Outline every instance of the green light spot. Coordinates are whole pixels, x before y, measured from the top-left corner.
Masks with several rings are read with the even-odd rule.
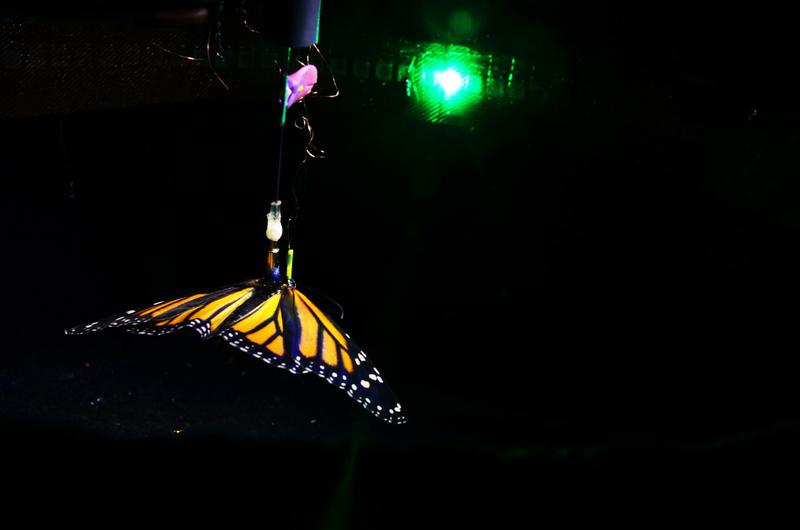
[[[442,88],[446,99],[448,99],[462,88],[469,84],[469,76],[462,77],[461,74],[452,68],[449,68],[443,72],[438,71],[434,72],[434,82]]]
[[[466,114],[483,99],[482,75],[483,71],[481,55],[463,46],[436,44],[424,45],[415,56],[409,67],[407,89],[415,104],[415,109],[425,119],[432,122],[443,122]]]

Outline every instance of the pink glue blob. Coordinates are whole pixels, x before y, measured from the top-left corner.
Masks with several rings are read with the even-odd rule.
[[[314,85],[317,81],[317,68],[310,64],[302,67],[288,76],[287,80],[285,100],[287,108],[292,106],[296,102],[300,100],[310,93]]]

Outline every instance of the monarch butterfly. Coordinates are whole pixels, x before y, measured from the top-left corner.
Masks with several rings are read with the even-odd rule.
[[[186,328],[194,329],[204,338],[219,336],[231,345],[270,364],[294,373],[314,373],[341,389],[375,416],[390,423],[401,424],[407,422],[402,407],[379,371],[364,353],[338,325],[296,288],[294,280],[284,270],[284,279],[255,279],[206,293],[200,293],[157,303],[142,309],[130,311],[115,317],[66,330],[67,335],[83,334],[109,328],[124,328],[129,332],[148,335],[160,335]],[[291,249],[287,269],[291,271]]]
[[[298,290],[292,276],[293,249],[288,249],[285,266],[280,265],[278,243],[283,233],[280,210],[281,201],[276,199],[272,204],[266,234],[271,243],[268,257],[269,277],[247,281],[209,292],[199,293],[155,304],[101,321],[65,330],[67,335],[77,335],[109,328],[124,328],[129,332],[150,335],[160,335],[186,328],[195,329],[204,339],[217,335],[233,346],[270,364],[297,373],[314,373],[343,390],[375,416],[390,423],[401,424],[407,422],[402,407],[378,370],[364,353],[338,325]],[[305,66],[293,75],[285,75],[285,94],[281,119],[281,147],[286,108],[309,93],[317,79],[315,66]],[[280,190],[281,156],[279,151],[276,196]],[[313,136],[305,118],[310,138],[305,150],[309,154]],[[309,89],[301,95],[302,87]]]

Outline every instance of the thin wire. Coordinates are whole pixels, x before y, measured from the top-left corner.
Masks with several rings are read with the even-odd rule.
[[[148,42],[152,45],[158,48],[164,52],[178,57],[182,59],[194,62],[206,62],[217,81],[220,83],[225,90],[230,90],[228,85],[223,80],[214,67],[211,57],[211,39],[213,31],[213,24],[209,14],[208,24],[208,28],[206,44],[206,59],[181,54],[168,49],[153,41]],[[222,59],[224,59],[220,51],[216,50],[215,54]]]
[[[343,306],[336,301],[336,300],[320,291],[315,289],[304,283],[295,282],[303,288],[303,290],[310,291],[315,294],[326,299],[328,301],[335,305],[340,311],[340,320],[343,320],[345,315]]]
[[[294,123],[295,127],[299,129],[305,129],[308,133],[308,138],[305,150],[307,155],[313,158],[325,158],[325,151],[316,147],[313,142],[314,138],[314,131],[308,118],[307,109],[304,99],[300,101],[301,105],[302,111],[298,111],[298,117]],[[312,91],[309,95],[332,99],[340,96],[340,91],[334,75],[327,60],[319,49],[317,45],[313,44],[309,49],[314,49],[322,60],[331,76],[331,80],[335,90],[334,94],[321,94],[316,91]],[[306,53],[306,64],[310,64],[310,52]],[[298,61],[301,65],[305,66],[302,62]],[[304,163],[308,160],[304,159]]]
[[[164,52],[178,57],[187,60],[195,62],[205,62],[205,59],[180,54],[164,47],[153,41],[150,41],[150,44],[158,48]]]
[[[293,242],[296,231],[296,227],[299,221],[301,209],[301,204],[309,178],[308,167],[309,169],[308,157],[304,157],[297,169],[294,181],[292,188],[292,192],[294,201],[294,215],[289,218],[287,232],[288,247],[293,249]],[[303,188],[298,191],[301,186]],[[300,176],[302,171],[302,177]]]
[[[314,49],[325,64],[326,68],[331,75],[331,79],[335,89],[335,93],[328,95],[320,95],[316,92],[312,92],[312,94],[317,95],[324,98],[335,98],[340,95],[340,91],[334,74],[327,60],[315,43],[310,47]]]
[[[247,13],[245,8],[246,0],[242,0],[240,7],[240,19],[244,27],[252,33],[260,35],[262,32],[255,29],[248,25],[247,18]]]
[[[211,48],[212,26],[211,18],[209,18],[209,26],[206,47],[206,54],[209,67],[219,83],[227,90],[229,90],[228,86],[219,75],[213,65],[211,57]],[[217,49],[215,55],[224,61],[224,58],[219,49]],[[217,21],[218,30],[216,33],[218,39],[219,36],[219,27],[220,21]],[[221,41],[219,41],[214,43],[221,47]],[[221,3],[220,5],[220,11],[221,9]]]
[[[309,173],[310,159],[325,159],[325,151],[317,147],[314,143],[315,132],[308,117],[308,110],[305,97],[298,104],[298,116],[294,121],[294,126],[299,129],[307,131],[308,137],[305,148],[304,156],[295,174],[292,190],[294,201],[294,211],[288,222],[287,231],[288,245],[291,249],[300,215],[300,206],[306,190],[309,179]],[[322,60],[331,77],[335,92],[331,94],[321,94],[313,90],[309,95],[327,98],[339,97],[340,91],[334,75],[327,60],[315,44],[308,48],[306,55],[306,64],[310,64],[310,50],[313,48]],[[302,61],[297,61],[301,66],[305,66]]]
[[[312,158],[325,158],[325,151],[315,146],[313,142],[314,138],[314,131],[307,114],[307,107],[304,100],[301,100],[298,109],[298,116],[294,122],[294,126],[298,129],[307,131],[308,137],[305,149],[306,154]]]

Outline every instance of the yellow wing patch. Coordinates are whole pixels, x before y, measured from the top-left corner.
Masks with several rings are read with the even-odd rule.
[[[266,346],[269,351],[275,354],[280,356],[284,355],[285,351],[284,352],[283,337],[279,336],[273,340]]]
[[[276,326],[274,322],[270,322],[270,323],[259,330],[250,334],[246,335],[247,339],[255,343],[263,345],[266,341],[276,333]]]
[[[306,306],[301,302],[295,305],[300,322],[300,352],[304,357],[309,358],[317,356],[319,327],[316,320]]]
[[[272,296],[258,306],[250,313],[241,319],[231,327],[235,330],[244,333],[250,332],[263,322],[272,318],[278,306],[281,295],[279,293]]]
[[[183,312],[177,316],[172,319],[168,321],[161,322],[156,324],[158,326],[169,325],[173,325],[181,323],[191,314],[198,308],[194,307]]]
[[[339,345],[346,348],[348,342],[337,328],[327,317],[323,312],[319,309],[303,294],[295,289],[295,292],[305,305],[312,311],[322,324],[326,330],[336,339]]]
[[[182,323],[190,316],[194,319],[206,319],[213,316],[209,322],[210,330],[214,330],[253,294],[252,288],[240,290],[204,305],[189,308],[170,320],[156,323],[155,325],[160,327]],[[197,294],[157,306],[150,316],[156,317],[168,311],[205,295],[206,294]]]
[[[213,331],[241,305],[252,296],[254,290],[249,289],[241,296],[211,318],[210,323],[210,329]]]
[[[305,295],[295,290],[297,303],[295,305],[301,328],[300,347],[301,354],[308,358],[319,356],[325,364],[334,367],[338,366],[340,356],[342,365],[349,374],[353,372],[353,363],[347,351],[348,342],[343,335],[323,312],[316,307]],[[322,327],[321,353],[319,350],[319,323]]]
[[[352,360],[347,351],[343,349],[341,351],[342,362],[344,367],[348,373],[353,373],[353,364]]]
[[[336,345],[330,335],[326,333],[323,333],[322,352],[322,361],[331,366],[335,366],[337,364]]]
[[[158,304],[146,310],[139,313],[139,316],[146,316],[149,314],[154,318],[159,316],[164,313],[181,305],[206,295],[206,293],[201,293],[171,301]]]
[[[237,301],[242,304],[252,294],[253,288],[246,288],[232,293],[200,307],[198,311],[192,315],[192,320],[197,319],[204,320],[209,318],[216,312],[222,308]]]
[[[233,324],[231,328],[244,334],[248,340],[256,344],[264,346],[272,353],[280,356],[284,355],[283,337],[281,335],[283,326],[281,313],[278,309],[282,293],[277,293],[260,304],[252,311]],[[256,330],[265,321],[275,320]],[[275,337],[269,343],[265,344],[271,337]]]

